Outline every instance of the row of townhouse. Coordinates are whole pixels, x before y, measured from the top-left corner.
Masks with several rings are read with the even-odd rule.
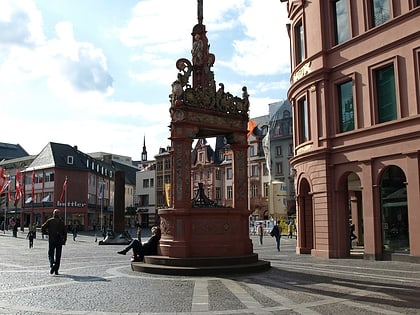
[[[21,228],[29,226],[39,226],[49,217],[55,208],[61,209],[66,223],[69,227],[76,226],[82,230],[100,230],[112,226],[114,209],[115,176],[116,172],[123,172],[125,177],[125,192],[124,201],[127,218],[127,226],[132,225],[135,218],[135,211],[128,211],[134,208],[135,174],[138,168],[132,165],[131,158],[113,155],[100,152],[89,155],[82,152],[75,146],[49,142],[38,155],[34,156],[27,155],[16,158],[4,157],[0,164],[4,177],[11,181],[2,195],[2,201],[0,214],[1,222],[7,222],[3,227],[7,227],[8,221],[12,218],[20,224]]]

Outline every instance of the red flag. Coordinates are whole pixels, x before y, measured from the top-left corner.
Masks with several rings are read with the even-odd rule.
[[[16,181],[15,188],[16,188],[14,204],[16,206],[18,202],[22,197],[22,187],[20,181],[21,183],[21,173],[22,172],[18,171],[16,173]]]
[[[252,136],[253,131],[257,125],[257,123],[251,119],[249,119],[248,124],[248,128],[247,139],[251,134]]]
[[[4,187],[6,183],[6,179],[4,175],[4,170],[1,166],[0,168],[0,194],[2,194],[4,189]]]
[[[60,202],[64,202],[65,200],[65,194],[67,187],[67,176],[63,184],[62,191],[60,197]]]

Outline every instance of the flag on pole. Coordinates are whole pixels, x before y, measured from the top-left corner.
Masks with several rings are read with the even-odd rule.
[[[16,189],[15,194],[14,205],[16,206],[19,201],[22,197],[22,193],[21,178],[21,172],[18,170],[16,173],[16,180],[15,187]]]
[[[6,184],[6,177],[4,175],[4,170],[1,166],[0,168],[0,194],[2,194],[4,190],[4,188]]]
[[[171,184],[169,183],[165,183],[164,186],[165,195],[165,199],[167,207],[170,207],[171,205]]]
[[[254,130],[257,125],[257,124],[254,120],[250,119],[249,118],[248,125],[248,129],[247,138],[252,135],[252,134]]]
[[[65,195],[67,187],[67,177],[66,177],[64,182],[63,184],[62,191],[60,197],[60,202],[64,202],[65,200]]]

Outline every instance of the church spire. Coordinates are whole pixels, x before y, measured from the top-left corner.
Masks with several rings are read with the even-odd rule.
[[[141,157],[142,162],[143,161],[147,161],[147,153],[145,141],[145,137],[144,135],[143,149]]]

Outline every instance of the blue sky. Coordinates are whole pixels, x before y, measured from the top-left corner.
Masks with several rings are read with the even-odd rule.
[[[158,149],[169,145],[169,102],[170,86],[178,74],[174,63],[180,58],[191,59],[192,29],[197,22],[197,1],[193,0],[113,0],[35,0],[0,0],[0,115],[3,126],[3,135],[0,142],[19,144],[30,154],[38,154],[49,141],[78,146],[85,153],[101,151],[129,156],[136,160],[140,159],[144,135],[149,159],[158,153]],[[204,20],[210,45],[210,52],[216,55],[214,70],[216,84],[224,83],[226,91],[241,97],[241,86],[247,86],[250,97],[250,117],[268,114],[268,104],[286,99],[290,70],[289,43],[286,28],[287,18],[286,5],[277,0],[204,0]]]

